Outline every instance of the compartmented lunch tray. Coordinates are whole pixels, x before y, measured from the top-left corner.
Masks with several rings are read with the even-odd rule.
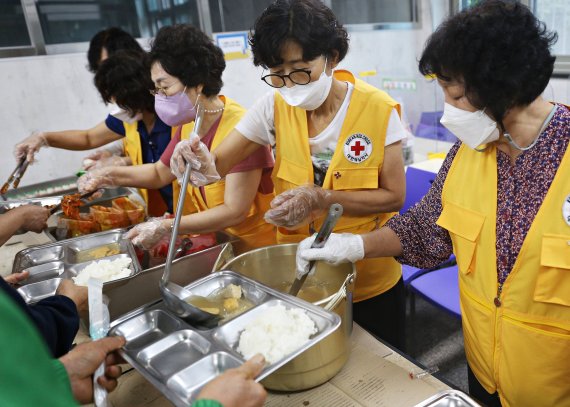
[[[116,229],[112,230],[33,247],[23,250],[16,254],[12,269],[13,273],[28,271],[30,276],[22,283],[18,290],[27,303],[33,303],[55,294],[60,282],[64,279],[70,279],[75,276],[92,262],[100,260],[114,260],[120,258],[132,258],[130,266],[131,272],[129,278],[142,271],[138,261],[132,243],[128,240],[122,238],[127,229]],[[114,280],[108,283],[113,283],[121,280]]]
[[[119,318],[111,323],[110,335],[123,335],[127,342],[121,351],[125,359],[172,402],[177,406],[188,406],[204,385],[228,369],[240,366],[246,361],[237,349],[241,333],[247,326],[270,307],[276,305],[282,305],[288,309],[303,309],[315,324],[317,332],[309,338],[309,341],[274,363],[266,365],[256,380],[261,380],[333,332],[340,326],[341,320],[338,315],[292,296],[281,293],[255,281],[230,271],[220,271],[209,275],[190,284],[186,288],[191,294],[205,297],[232,284],[240,286],[244,297],[252,303],[253,307],[238,315],[222,321],[214,327],[203,327],[192,324],[177,317],[174,313],[170,312],[163,301],[155,302],[137,309]]]

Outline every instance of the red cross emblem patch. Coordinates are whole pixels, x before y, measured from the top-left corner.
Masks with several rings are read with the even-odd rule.
[[[348,136],[344,144],[344,155],[347,160],[354,163],[360,163],[364,161],[369,158],[372,151],[372,142],[366,135],[359,133]]]

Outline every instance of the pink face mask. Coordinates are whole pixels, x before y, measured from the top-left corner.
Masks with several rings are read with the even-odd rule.
[[[185,93],[186,86],[183,91],[171,96],[166,96],[160,93],[155,95],[155,112],[164,123],[172,127],[181,125],[192,122],[196,116],[196,106],[194,106]],[[197,104],[199,94],[196,101]]]

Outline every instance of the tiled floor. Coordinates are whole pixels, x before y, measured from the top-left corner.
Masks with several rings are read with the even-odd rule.
[[[437,366],[441,377],[460,390],[468,392],[467,379],[467,367],[463,345],[463,338],[460,320],[435,307],[422,299],[416,296],[415,307],[416,311],[413,320],[410,315],[408,301],[407,330],[407,353],[429,368]]]

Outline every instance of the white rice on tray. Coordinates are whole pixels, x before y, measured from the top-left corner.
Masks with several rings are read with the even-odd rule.
[[[307,314],[305,310],[299,309],[287,309],[282,305],[276,305],[268,308],[247,326],[241,334],[237,350],[247,359],[260,352],[269,364],[275,363],[284,357],[300,348],[309,341],[311,335],[315,334],[317,331],[315,324]]]
[[[133,260],[129,258],[118,258],[113,260],[101,260],[93,262],[80,271],[76,277],[72,277],[76,285],[87,286],[89,278],[94,278],[106,282],[119,279],[130,276],[131,270],[129,267]]]

